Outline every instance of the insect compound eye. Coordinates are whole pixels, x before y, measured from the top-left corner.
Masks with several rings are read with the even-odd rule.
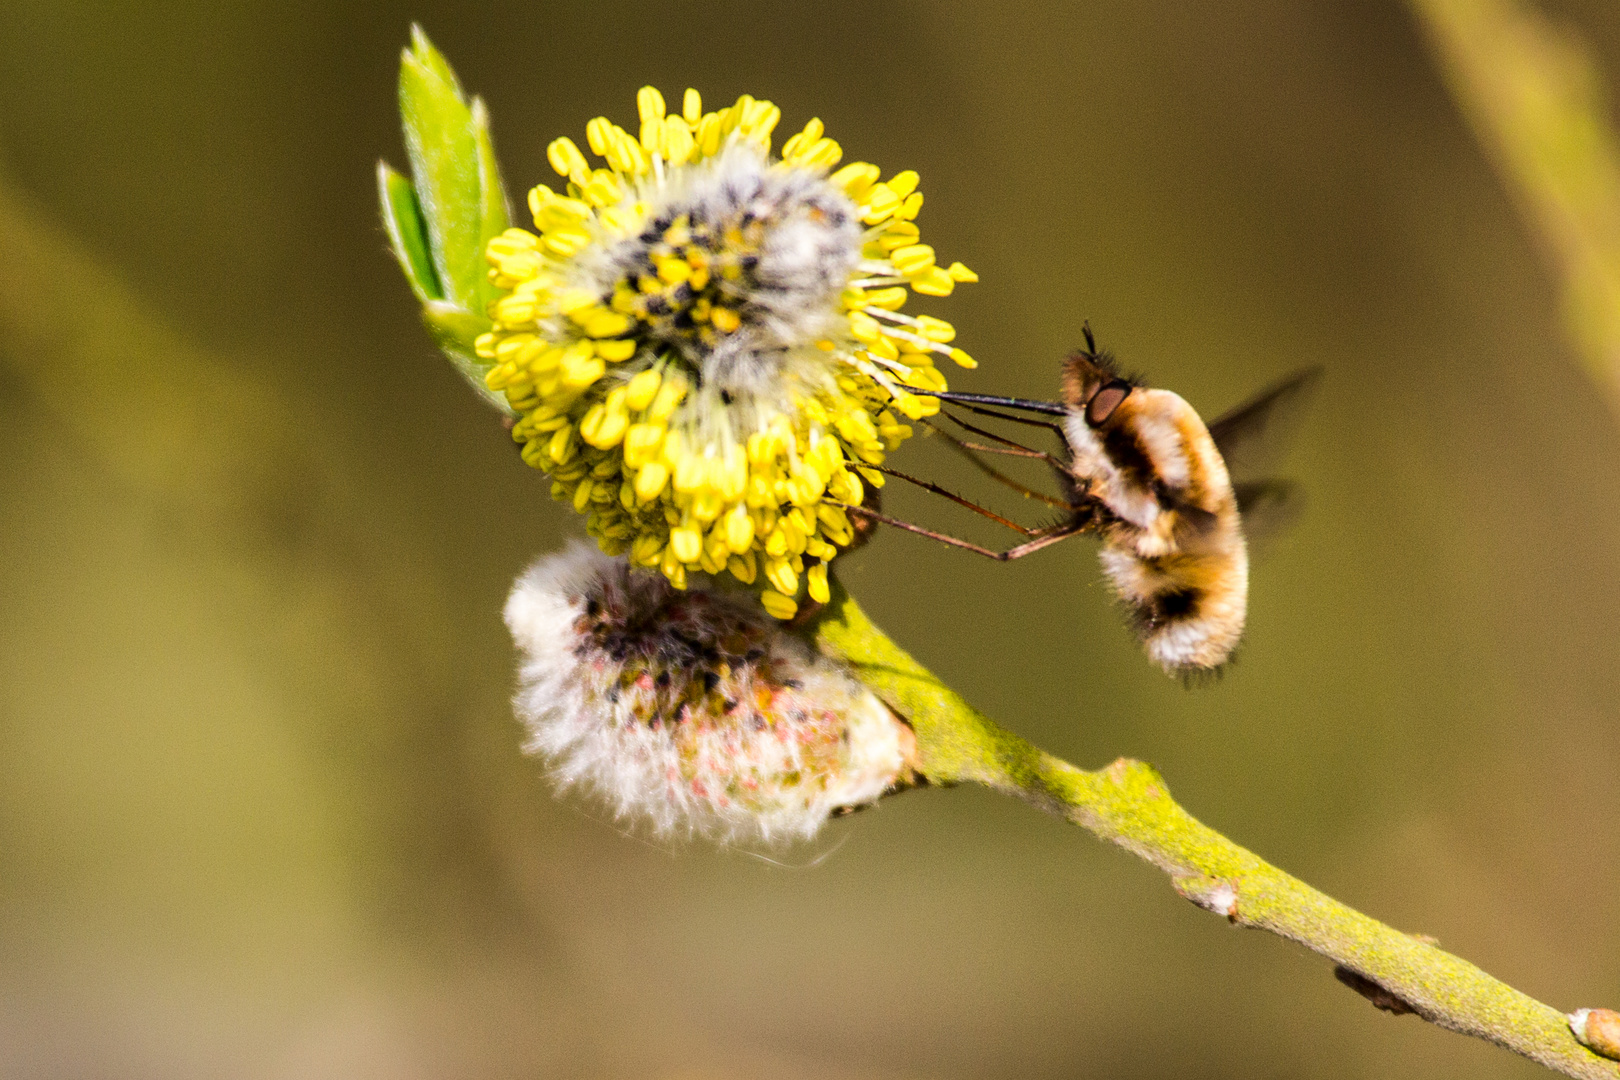
[[[1099,389],[1090,399],[1086,407],[1086,420],[1092,426],[1098,426],[1107,421],[1129,394],[1132,388],[1130,384],[1122,380],[1115,380]]]

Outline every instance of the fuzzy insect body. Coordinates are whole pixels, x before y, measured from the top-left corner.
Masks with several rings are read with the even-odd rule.
[[[1063,397],[1069,411],[1061,427],[1071,454],[1066,466],[1076,495],[1100,503],[1101,566],[1149,657],[1170,674],[1217,668],[1228,659],[1242,635],[1246,618],[1248,555],[1238,503],[1222,454],[1200,416],[1182,397],[1168,390],[1140,387],[1119,376],[1105,354],[1089,351],[1071,356],[1064,365]]]

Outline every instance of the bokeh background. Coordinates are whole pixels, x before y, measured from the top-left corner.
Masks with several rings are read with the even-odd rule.
[[[1328,369],[1288,470],[1307,484],[1309,512],[1254,573],[1250,630],[1239,661],[1218,684],[1186,690],[1144,661],[1111,611],[1086,540],[1004,567],[890,534],[845,561],[844,579],[889,632],[1004,724],[1087,767],[1126,753],[1154,761],[1191,812],[1310,882],[1563,1008],[1620,1001],[1620,426],[1565,344],[1554,276],[1450,100],[1408,10],[1394,3],[522,4],[468,0],[245,0],[232,4],[6,0],[0,22],[0,1077],[515,1077],[790,1078],[1532,1076],[1536,1068],[1479,1043],[1375,1012],[1309,953],[1225,926],[1177,898],[1155,870],[1025,807],[974,789],[913,793],[831,827],[815,845],[770,853],[690,848],[625,835],[589,803],[554,797],[509,714],[512,652],[498,613],[514,573],[579,530],[428,341],[376,221],[372,165],[403,162],[393,96],[398,51],[418,19],[489,107],[510,191],[551,179],[543,146],[602,111],[627,122],[638,85],[775,99],[787,133],[819,114],[850,157],[922,172],[928,239],[983,278],[936,305],[983,364],[960,387],[1045,397],[1085,318],[1126,362],[1213,415],[1306,362]],[[1607,0],[1563,0],[1549,10],[1580,28],[1618,90],[1620,23]],[[893,510],[969,530],[950,507],[891,488]],[[895,464],[960,479],[952,456],[917,439]]]

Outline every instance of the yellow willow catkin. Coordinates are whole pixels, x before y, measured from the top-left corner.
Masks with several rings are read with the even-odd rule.
[[[546,157],[563,182],[528,193],[534,230],[511,228],[487,245],[493,280],[505,293],[492,306],[493,329],[477,341],[479,355],[493,363],[486,380],[519,414],[512,433],[526,462],[552,476],[552,495],[587,516],[587,530],[604,551],[659,570],[679,589],[692,573],[728,574],[759,589],[768,612],[792,618],[803,595],[819,600],[827,592],[825,564],[855,536],[840,504],[858,504],[883,478],[875,469],[937,405],[925,392],[948,388],[938,360],[974,366],[945,320],[900,311],[912,294],[940,297],[976,276],[959,262],[943,268],[915,224],[922,202],[915,171],[890,176],[863,162],[838,167],[843,151],[816,119],[771,151],[780,109],[746,95],[728,107],[705,112],[699,93],[688,89],[676,114],[657,90],[646,86],[637,96],[639,123],[631,132],[600,116],[586,125],[584,148],[565,136],[550,143]]]

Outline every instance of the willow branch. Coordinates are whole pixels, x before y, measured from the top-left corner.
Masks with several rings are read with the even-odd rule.
[[[834,583],[831,601],[813,625],[819,647],[851,664],[865,681],[914,728],[918,745],[918,771],[932,784],[975,782],[1018,797],[1122,847],[1167,872],[1178,894],[1238,925],[1266,930],[1307,947],[1360,977],[1362,992],[1393,1011],[1409,1010],[1439,1026],[1497,1044],[1568,1076],[1604,1080],[1620,1079],[1620,1064],[1600,1057],[1576,1042],[1564,1014],[1498,981],[1466,961],[1349,908],[1278,869],[1193,818],[1172,799],[1160,774],[1146,763],[1123,758],[1100,770],[1083,771],[1037,748],[979,713],[878,629],[842,587]]]

